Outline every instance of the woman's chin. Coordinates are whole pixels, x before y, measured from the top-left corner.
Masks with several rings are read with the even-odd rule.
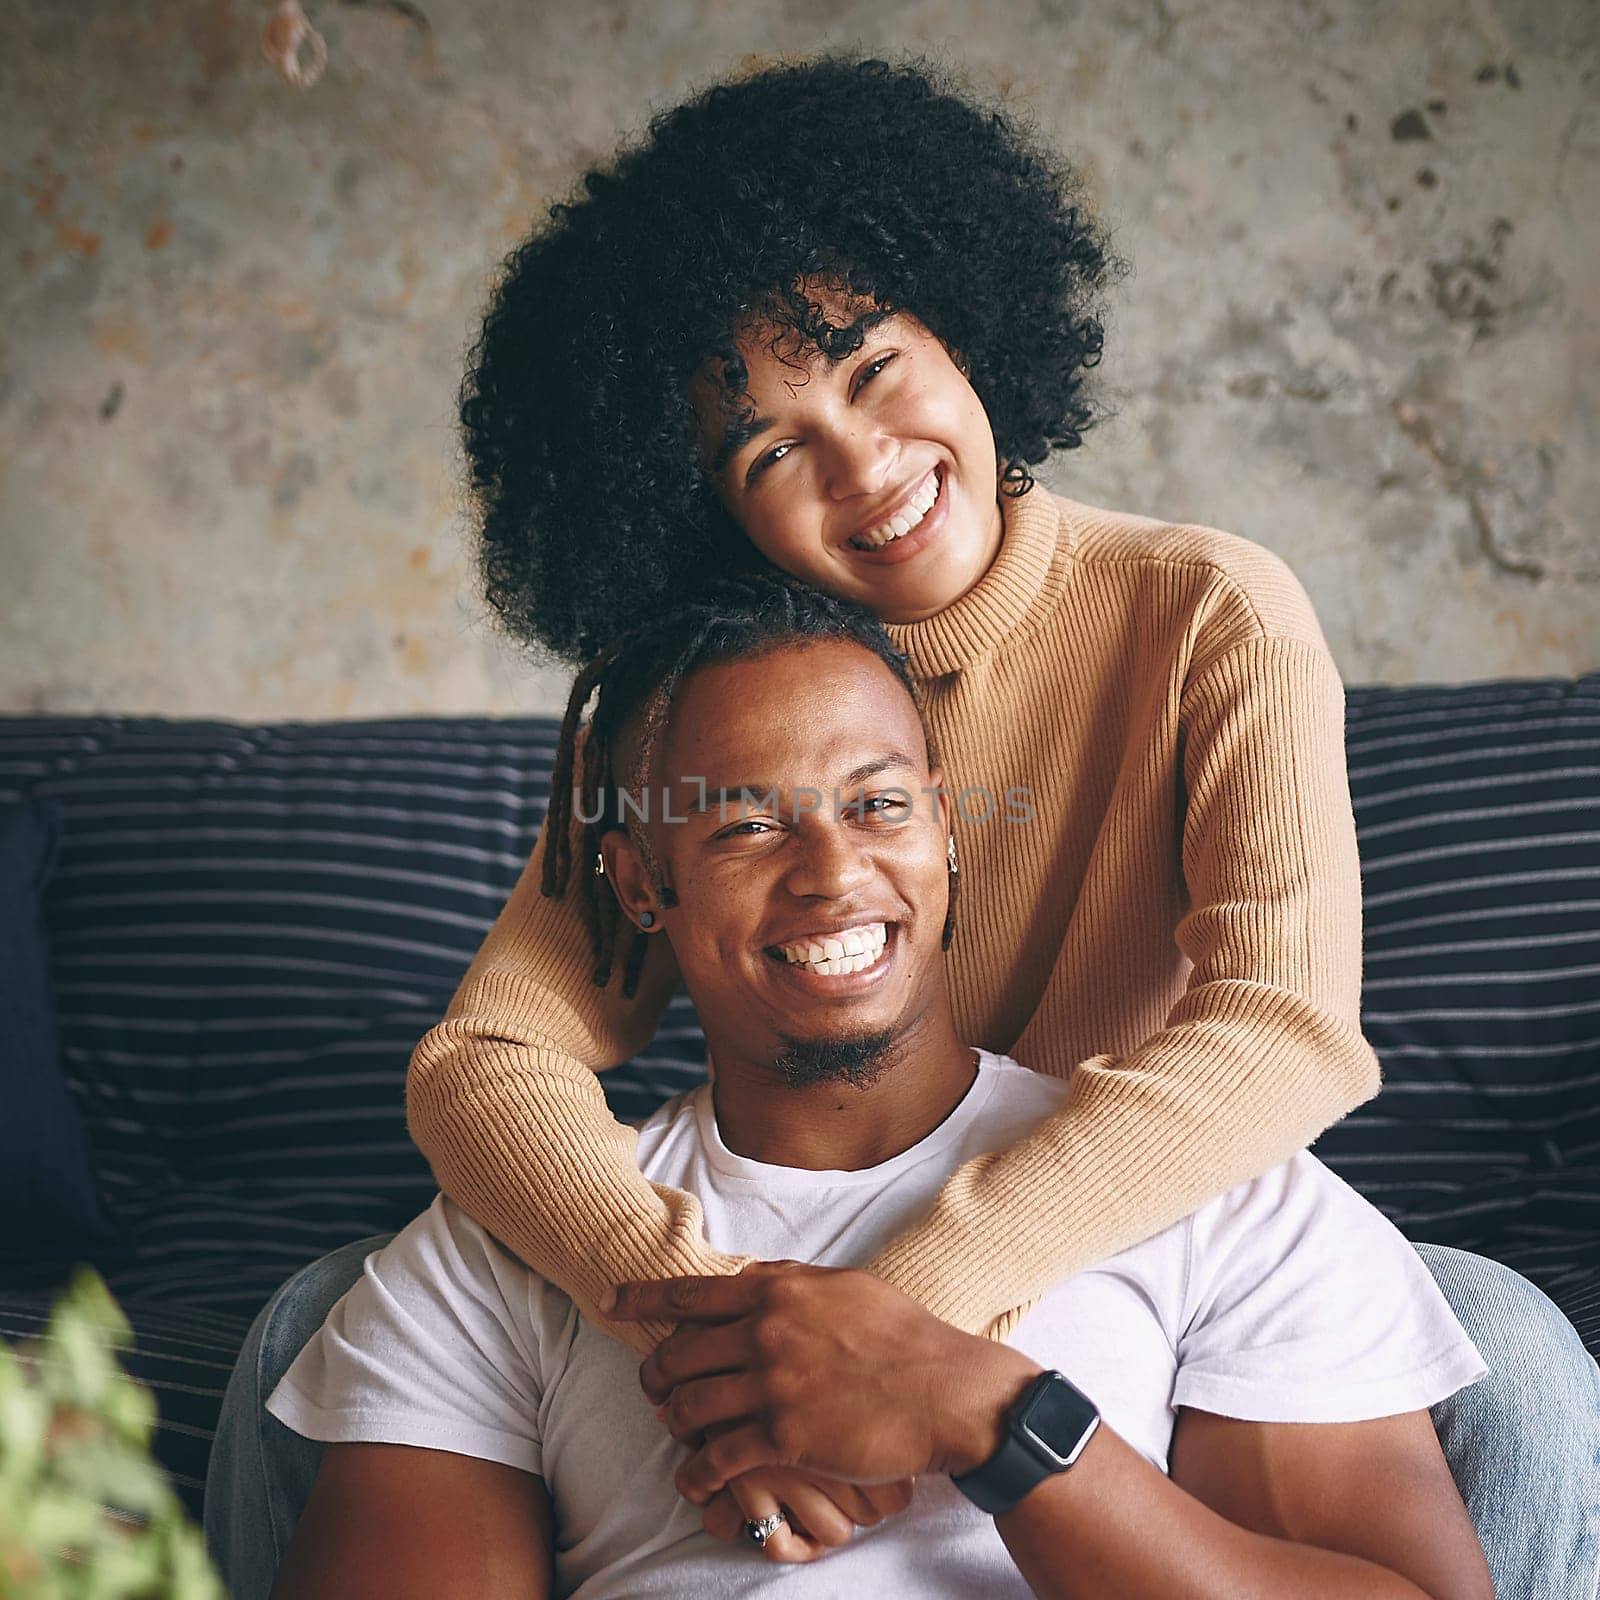
[[[955,605],[979,583],[991,567],[999,549],[998,541],[976,536],[951,538],[937,551],[929,550],[925,560],[875,574],[856,589],[856,597],[871,607],[885,623],[904,624],[923,621]]]
[[[854,597],[871,608],[884,623],[906,625],[927,620],[957,603],[981,578],[986,566],[978,561],[961,564],[956,572],[950,570],[952,563],[946,559],[920,572],[901,572],[870,587],[857,587]]]

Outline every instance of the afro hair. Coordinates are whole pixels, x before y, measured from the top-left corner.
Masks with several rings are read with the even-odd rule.
[[[929,63],[828,55],[719,84],[652,118],[644,139],[590,172],[510,256],[492,294],[460,393],[460,414],[487,598],[509,633],[570,663],[582,662],[650,611],[689,600],[708,576],[762,561],[718,500],[699,458],[691,382],[717,356],[724,388],[744,382],[733,339],[753,324],[789,329],[838,360],[856,349],[871,321],[907,310],[968,363],[970,381],[987,411],[1010,495],[1032,487],[1026,465],[1078,444],[1093,419],[1082,376],[1102,354],[1101,290],[1121,268],[1087,209],[1076,176],[1005,112],[956,89]],[[864,314],[835,328],[803,291],[819,281],[841,289]]]

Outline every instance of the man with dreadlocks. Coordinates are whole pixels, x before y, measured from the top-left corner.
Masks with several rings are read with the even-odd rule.
[[[1381,1215],[1305,1152],[1102,1265],[1052,1286],[1003,1343],[960,1331],[861,1268],[962,1162],[1006,1145],[1061,1102],[1065,1085],[960,1039],[946,981],[957,867],[951,815],[904,660],[869,614],[811,590],[759,579],[710,585],[701,601],[640,630],[582,674],[568,710],[550,815],[579,849],[553,857],[546,887],[585,872],[599,986],[608,983],[618,942],[671,944],[717,1064],[713,1080],[662,1108],[637,1134],[641,1170],[694,1196],[718,1248],[768,1258],[756,1271],[699,1281],[687,1299],[617,1304],[618,1316],[684,1316],[638,1376],[632,1352],[443,1196],[376,1256],[270,1398],[274,1415],[329,1446],[275,1592],[316,1597],[630,1595],[1104,1596],[1141,1600],[1258,1594],[1472,1600],[1491,1594],[1486,1566],[1425,1409],[1485,1371],[1417,1253]],[[907,1510],[851,1538],[832,1498],[796,1490],[745,1530],[758,1545],[793,1523],[840,1546],[825,1567],[780,1568],[706,1534],[694,1509],[734,1476],[782,1463],[843,1483],[918,1479]],[[792,1374],[819,1365],[830,1373],[827,1405],[795,1409]],[[579,709],[598,690],[574,797]]]
[[[546,827],[554,843],[542,864],[541,893],[556,897],[565,894],[572,865],[572,799],[577,799],[583,846],[580,856],[601,866],[600,844],[607,833],[628,823],[629,807],[648,816],[647,789],[638,779],[653,770],[673,693],[685,671],[710,656],[727,637],[759,638],[761,628],[783,643],[806,638],[854,638],[876,651],[915,701],[916,691],[905,658],[858,607],[833,603],[825,594],[751,574],[738,581],[710,583],[699,604],[683,608],[660,629],[644,629],[602,652],[574,680],[559,740]],[[600,891],[591,877],[582,884],[595,958],[594,984],[603,989],[611,981],[621,910],[614,895]],[[647,829],[632,838],[655,882],[662,905],[676,906],[676,892],[666,883]],[[641,929],[630,942],[622,984],[624,998],[633,997],[648,946],[648,934]],[[614,754],[623,744],[623,722],[636,718],[632,788],[620,781]],[[952,860],[948,909],[940,948],[948,948],[953,925],[957,881]],[[587,731],[578,725],[591,697],[602,684],[606,688]],[[583,745],[581,789],[571,789]]]

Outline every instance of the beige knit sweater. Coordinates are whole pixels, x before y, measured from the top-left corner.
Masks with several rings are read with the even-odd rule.
[[[1361,903],[1355,836],[1344,761],[1342,684],[1303,588],[1273,553],[1218,531],[1097,510],[1036,489],[1003,505],[1005,533],[998,559],[973,591],[933,619],[890,629],[925,690],[929,730],[949,786],[1031,791],[1032,822],[955,820],[963,883],[949,982],[961,1036],[1072,1083],[1064,1107],[1014,1148],[972,1162],[955,1175],[926,1219],[883,1251],[873,1269],[955,1325],[997,1336],[1049,1285],[1147,1237],[1286,1158],[1378,1089],[1378,1062],[1360,1032]],[[740,1263],[707,1247],[697,1202],[638,1174],[633,1131],[612,1119],[595,1076],[648,1043],[678,977],[666,941],[654,940],[637,1000],[592,986],[590,946],[574,890],[565,902],[540,897],[542,841],[443,1018],[416,1046],[406,1087],[410,1128],[445,1192],[590,1314],[605,1288],[620,1279],[733,1270]],[[626,1329],[642,1350],[664,1330]]]

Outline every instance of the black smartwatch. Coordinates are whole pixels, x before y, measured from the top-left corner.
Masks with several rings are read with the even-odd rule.
[[[971,1472],[951,1477],[955,1486],[984,1511],[997,1517],[1009,1511],[1044,1480],[1071,1467],[1083,1452],[1100,1423],[1100,1414],[1093,1402],[1058,1370],[1042,1373],[1009,1411],[1001,1444],[992,1457]]]

